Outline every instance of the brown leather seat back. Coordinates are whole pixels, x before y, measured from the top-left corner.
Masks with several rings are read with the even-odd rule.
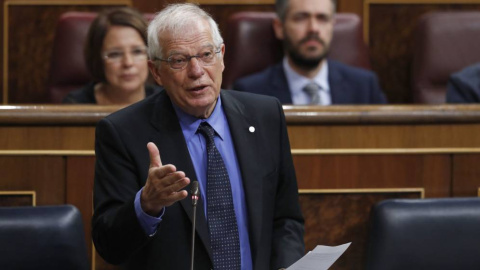
[[[412,71],[412,86],[414,99],[414,103],[432,104],[445,103],[446,91],[447,83],[450,75],[474,63],[480,62],[480,12],[436,12],[426,14],[420,19],[415,31],[414,52]]]
[[[58,22],[53,47],[51,64],[48,85],[50,99],[52,103],[60,103],[64,96],[69,92],[84,85],[93,79],[87,70],[84,58],[84,45],[88,30],[92,22],[96,17],[98,13],[90,12],[67,12],[62,15]]]

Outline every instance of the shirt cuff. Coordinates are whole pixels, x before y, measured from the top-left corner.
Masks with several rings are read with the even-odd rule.
[[[144,212],[141,206],[141,204],[140,199],[143,188],[137,192],[134,202],[134,207],[136,214],[138,220],[142,228],[147,235],[151,237],[152,236],[156,234],[157,228],[159,224],[162,220],[162,218],[165,212],[165,208],[164,207],[158,217],[151,216]]]

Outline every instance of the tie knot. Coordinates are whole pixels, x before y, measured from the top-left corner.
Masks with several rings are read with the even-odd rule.
[[[303,88],[303,91],[307,93],[309,96],[311,100],[311,104],[318,104],[320,103],[319,86],[316,84],[312,82],[308,84]]]
[[[198,132],[199,132],[204,136],[207,141],[207,143],[209,142],[213,142],[214,140],[214,136],[215,132],[213,128],[206,122],[202,122],[199,126],[198,128]]]

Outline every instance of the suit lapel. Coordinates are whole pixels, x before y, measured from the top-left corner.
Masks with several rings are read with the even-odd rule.
[[[197,181],[196,175],[184,137],[177,117],[170,100],[164,90],[159,96],[154,108],[151,119],[151,123],[158,131],[158,136],[149,139],[158,146],[163,164],[174,164],[178,170],[184,171],[191,181]],[[211,250],[207,224],[203,209],[204,209],[204,204],[200,198],[197,209],[196,231],[203,243],[211,259],[212,255]],[[190,195],[187,198],[179,202],[185,211],[191,221],[193,221],[193,210]],[[188,185],[186,189],[190,194]]]
[[[285,73],[283,67],[282,62],[280,62],[280,63],[274,66],[272,70],[272,74],[270,90],[271,94],[269,94],[278,98],[282,104],[292,104],[292,99]]]
[[[328,61],[328,78],[330,89],[332,101],[332,105],[337,104],[345,104],[350,102],[350,100],[353,95],[349,92],[353,90],[348,88],[345,85],[342,74],[340,72],[338,65],[332,61]]]
[[[256,249],[259,245],[261,236],[262,220],[262,216],[263,207],[261,198],[262,194],[262,181],[258,177],[262,175],[261,170],[261,161],[257,159],[256,151],[259,147],[260,142],[258,132],[260,132],[261,128],[253,115],[248,112],[241,103],[226,90],[222,90],[221,93],[222,102],[230,129],[241,173],[246,202],[249,227],[249,237],[251,245],[252,257],[253,262],[255,262],[257,250]],[[250,127],[253,127],[257,130],[254,132],[249,131]]]

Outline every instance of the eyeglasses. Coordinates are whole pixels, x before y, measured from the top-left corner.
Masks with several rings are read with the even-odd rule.
[[[137,47],[132,49],[128,52],[120,50],[115,50],[107,51],[103,53],[103,58],[106,62],[113,63],[118,63],[123,60],[125,59],[127,53],[129,53],[131,57],[134,62],[138,62],[142,61],[147,60],[147,47]]]
[[[210,66],[216,63],[216,59],[215,55],[221,52],[221,47],[216,51],[213,49],[207,49],[200,53],[196,55],[189,56],[181,54],[174,54],[167,58],[168,59],[163,59],[155,57],[153,60],[156,61],[163,61],[168,63],[171,69],[180,70],[185,68],[192,58],[196,58],[203,66]]]

